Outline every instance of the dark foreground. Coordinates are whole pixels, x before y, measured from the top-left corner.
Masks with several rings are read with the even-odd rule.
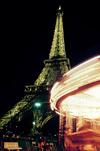
[[[35,144],[34,146],[33,142],[35,141],[28,139],[17,139],[14,141],[18,142],[20,147],[21,147],[23,148],[19,151],[51,151],[49,150],[56,151],[64,151],[63,146],[62,145],[58,145],[58,141],[54,140],[53,140],[49,142],[48,141],[48,146],[49,144],[50,148],[45,150],[46,149],[40,148],[39,149],[39,144]],[[0,147],[0,151],[6,151],[8,150],[4,149],[3,143],[2,145],[2,150]]]

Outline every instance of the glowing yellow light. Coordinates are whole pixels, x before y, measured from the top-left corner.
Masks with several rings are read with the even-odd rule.
[[[100,92],[100,85],[98,86],[94,86],[93,89],[90,89],[86,91],[83,92],[85,93],[81,93],[74,95],[70,96],[63,100],[63,102],[61,104],[62,109],[65,111],[67,110],[69,113],[70,114],[76,116],[80,116],[80,115],[86,118],[99,118],[100,114],[99,116],[100,101],[100,97],[98,98],[95,97],[92,92],[94,92],[95,95],[94,89],[95,91],[95,87],[97,89],[99,89],[98,92]],[[92,93],[92,95],[87,95],[91,93]],[[93,116],[92,114],[93,112]]]
[[[93,96],[95,96],[96,98],[100,99],[100,85],[96,85],[98,86],[95,86],[91,89],[86,89],[88,90],[83,93]],[[99,100],[99,101],[100,101],[100,100]]]
[[[51,102],[53,105],[53,109],[58,109],[57,113],[61,107],[62,111],[62,115],[66,110],[66,114],[69,114],[73,116],[83,116],[81,117],[92,119],[92,118],[96,119],[100,117],[100,55],[98,56],[93,58],[79,65],[71,70],[62,77],[62,79],[55,83],[55,84],[51,91]],[[73,95],[70,94],[70,92],[73,92]],[[58,102],[58,101],[60,101],[59,105]]]
[[[54,90],[55,92],[55,88],[59,83],[60,82],[56,82],[51,90],[51,94]]]
[[[50,105],[51,110],[55,110],[53,109],[55,108],[53,103],[51,104]]]
[[[95,57],[93,57],[93,58],[88,60],[77,66],[72,69],[65,74],[64,73],[64,77],[66,75],[68,75],[77,69],[78,69],[83,66],[89,64],[87,63],[91,63],[91,62],[96,60],[99,59],[100,59],[100,55],[99,55]]]
[[[54,35],[51,48],[49,56],[49,59],[52,59],[50,58],[61,56],[62,57],[66,57],[65,45],[64,40],[64,36],[63,23],[63,19],[62,18],[63,14],[62,13],[58,11],[56,22],[55,26]],[[58,10],[61,10],[61,6],[60,5]]]
[[[59,9],[57,10],[61,10],[61,5],[59,5]]]

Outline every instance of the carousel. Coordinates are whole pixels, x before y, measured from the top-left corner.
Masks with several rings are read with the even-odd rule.
[[[61,118],[65,116],[65,120],[64,139],[64,145],[66,149],[70,147],[70,150],[75,150],[76,148],[83,151],[87,150],[88,151],[92,151],[92,150],[96,151],[100,150],[100,55],[95,57],[94,57],[84,62],[73,68],[61,77],[54,85],[51,90],[50,99],[50,105],[52,110],[55,110],[56,114],[57,112]]]

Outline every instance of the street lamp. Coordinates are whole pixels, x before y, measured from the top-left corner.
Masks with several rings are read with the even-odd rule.
[[[40,107],[41,105],[41,103],[40,102],[36,102],[34,105],[37,107]]]
[[[32,124],[35,125],[35,121],[33,121]]]
[[[33,107],[34,105],[33,112],[33,117],[34,121],[33,119],[34,122],[32,122],[33,126],[33,134],[35,131],[35,129],[41,129],[45,116],[47,118],[48,115],[49,117],[49,111],[47,106],[44,105],[47,104],[49,105],[51,103],[44,101],[46,102],[36,101],[38,102],[34,102]],[[47,114],[45,113],[48,112]]]
[[[39,121],[40,116],[39,116],[41,111],[39,109],[41,106],[42,105],[41,102],[35,102],[34,104],[33,117],[34,121],[32,122],[33,128],[32,127],[33,136],[35,134],[36,128],[39,128],[39,124],[41,124],[37,121]]]

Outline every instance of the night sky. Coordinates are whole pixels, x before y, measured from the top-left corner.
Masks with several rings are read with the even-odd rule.
[[[25,85],[35,84],[34,83],[44,66],[43,61],[49,58],[49,54],[52,42],[55,24],[56,18],[56,10],[58,9],[59,1],[57,0],[49,0],[45,2],[40,0],[36,1],[26,1],[28,2],[23,1],[7,0],[8,1],[1,0],[0,3],[0,118],[7,111],[11,109],[14,104],[21,100],[24,95],[24,91]],[[100,14],[99,3],[94,2],[88,3],[84,1],[76,2],[77,1],[71,2],[61,0],[62,5],[64,12],[63,23],[64,21],[64,32],[66,52],[67,56],[70,60],[71,66],[72,67],[89,58],[95,55],[100,54]]]

